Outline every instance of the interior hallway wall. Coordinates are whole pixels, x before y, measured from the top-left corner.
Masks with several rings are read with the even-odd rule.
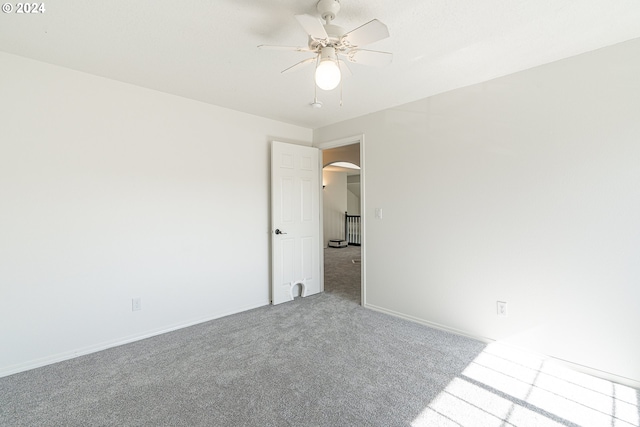
[[[351,215],[359,215],[360,213],[360,198],[352,192],[348,190],[347,193],[347,212]]]
[[[345,213],[347,210],[347,176],[346,172],[333,172],[324,170],[323,173],[323,204],[323,219],[324,247],[327,247],[330,239],[344,239]]]

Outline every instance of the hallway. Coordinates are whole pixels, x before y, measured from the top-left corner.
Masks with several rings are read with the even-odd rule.
[[[325,292],[335,294],[361,305],[361,246],[349,246],[345,248],[328,248],[324,249],[325,287]],[[357,260],[356,264],[352,260]]]

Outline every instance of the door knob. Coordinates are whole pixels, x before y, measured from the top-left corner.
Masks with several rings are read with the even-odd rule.
[[[283,232],[278,229],[276,229],[275,232],[276,235],[284,234],[288,234],[284,232]]]

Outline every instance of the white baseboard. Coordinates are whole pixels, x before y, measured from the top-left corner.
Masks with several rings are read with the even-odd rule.
[[[367,303],[362,305],[369,309],[387,314],[417,323],[432,327],[441,330],[463,336],[486,343],[491,343],[495,341],[489,338],[478,336],[470,333],[433,322],[427,321],[423,319],[398,312]]]
[[[574,370],[580,372],[612,382],[628,386],[633,388],[640,389],[640,380],[629,378],[579,364],[552,356],[538,353],[533,353],[541,358],[552,360],[557,363]],[[362,304],[365,308],[387,314],[427,326],[473,339],[485,343],[496,343],[497,341],[493,339],[481,336],[475,335],[466,331],[460,330],[401,313],[371,304]],[[531,351],[525,348],[514,346],[510,344],[500,343],[500,345],[504,345],[522,351],[531,353]]]
[[[63,361],[115,347],[159,335],[202,323],[257,308],[268,305],[269,301],[259,303],[237,308],[232,310],[189,321],[164,328],[150,331],[140,334],[125,337],[115,340],[101,343],[41,358],[10,366],[0,369],[0,378],[21,372]]]

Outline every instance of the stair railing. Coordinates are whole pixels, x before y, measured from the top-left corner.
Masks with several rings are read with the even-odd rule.
[[[345,211],[345,239],[349,245],[361,246],[361,215],[350,215]]]

